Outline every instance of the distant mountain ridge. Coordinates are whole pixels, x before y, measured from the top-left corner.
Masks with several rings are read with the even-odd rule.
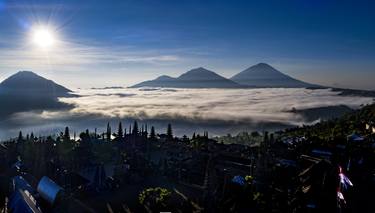
[[[295,79],[277,70],[271,66],[265,63],[259,63],[233,76],[232,78],[228,79],[219,75],[214,72],[201,67],[189,71],[175,78],[169,76],[163,75],[153,80],[142,82],[133,86],[133,88],[142,87],[164,87],[187,88],[252,88],[250,87],[259,88],[275,87],[288,88],[321,88],[321,86],[308,83]]]
[[[258,87],[272,87],[293,88],[319,87],[319,86],[304,82],[293,78],[277,70],[271,66],[265,63],[259,63],[239,73],[230,78],[233,81],[239,84],[244,85]]]
[[[52,110],[70,107],[69,105],[57,101],[59,97],[73,97],[72,91],[52,81],[42,77],[30,71],[21,71],[0,82],[0,101],[1,105],[0,112],[0,118],[7,117],[14,113],[36,110]]]
[[[185,88],[239,88],[244,87],[230,80],[202,67],[198,67],[200,68],[193,69],[183,74],[176,78],[171,77],[169,76],[163,75],[153,80],[147,81],[142,82],[133,86],[133,88],[144,87],[162,87]]]

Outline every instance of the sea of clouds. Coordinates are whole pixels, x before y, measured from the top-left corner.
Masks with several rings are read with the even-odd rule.
[[[60,101],[75,106],[71,109],[63,111],[25,112],[16,114],[9,120],[14,134],[17,128],[25,128],[29,131],[39,131],[44,132],[61,130],[65,126],[70,126],[78,131],[99,127],[99,131],[104,131],[107,122],[111,122],[112,128],[116,130],[118,121],[131,122],[136,119],[149,125],[154,125],[162,131],[165,125],[170,122],[174,125],[175,132],[180,135],[209,130],[214,135],[221,135],[243,131],[262,130],[269,129],[274,130],[281,128],[313,123],[318,121],[309,121],[298,113],[293,113],[291,109],[302,110],[330,106],[345,105],[355,109],[365,104],[371,104],[374,98],[347,96],[342,96],[337,92],[333,92],[329,89],[318,89],[314,90],[306,89],[269,88],[263,89],[178,89],[156,88],[107,88],[97,89],[80,89],[74,92],[80,97],[60,98]]]
[[[62,98],[60,101],[77,106],[69,112],[74,115],[97,114],[108,117],[126,117],[137,118],[142,120],[151,119],[171,119],[175,118],[189,120],[217,120],[239,122],[276,122],[285,123],[293,125],[300,125],[305,123],[304,119],[297,114],[291,112],[292,109],[301,110],[329,106],[346,105],[355,109],[364,104],[372,103],[373,99],[371,98],[344,96],[339,96],[337,92],[333,92],[329,89],[321,89],[317,90],[276,88],[260,89],[157,89],[148,88],[150,89],[110,89],[80,90],[76,93],[81,96],[77,98]]]

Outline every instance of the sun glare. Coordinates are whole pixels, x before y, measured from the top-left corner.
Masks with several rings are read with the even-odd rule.
[[[49,48],[54,45],[55,41],[55,38],[53,34],[49,29],[41,27],[37,27],[39,28],[34,29],[32,33],[32,40],[34,44],[42,48]]]

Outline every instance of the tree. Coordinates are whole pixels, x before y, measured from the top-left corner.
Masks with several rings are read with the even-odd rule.
[[[164,207],[168,204],[167,203],[171,196],[171,192],[167,189],[159,187],[155,188],[148,188],[142,191],[139,195],[139,200],[140,204],[144,205],[152,211],[157,212],[161,211],[163,207]]]
[[[134,135],[138,135],[139,132],[138,125],[137,121],[134,121],[134,123],[132,133]]]
[[[35,133],[31,132],[30,139],[32,141],[36,140],[35,139],[34,134]]]
[[[253,131],[252,133],[251,131],[251,136],[254,137],[259,137],[260,135],[258,131]]]
[[[189,138],[185,135],[183,135],[182,140],[184,142],[189,142]]]
[[[171,140],[172,138],[173,140],[173,133],[171,124],[168,124],[167,131],[167,138]]]
[[[250,175],[246,175],[245,178],[246,183],[248,184],[252,184],[253,183],[253,179],[255,179]]]
[[[144,135],[147,139],[148,133],[148,128],[146,123],[145,128]]]
[[[267,131],[266,130],[263,134],[263,143],[260,144],[260,151],[263,153],[261,154],[265,154],[267,150],[269,147],[269,135]]]
[[[268,146],[269,142],[269,135],[267,131],[264,132],[264,137],[263,142],[266,147]]]
[[[208,131],[205,131],[204,134],[204,138],[208,139]]]
[[[81,132],[79,135],[80,138],[82,142],[89,142],[90,140],[89,132],[87,129],[85,132]]]
[[[271,144],[275,143],[274,142],[274,134],[272,134],[274,133],[270,134],[270,139],[269,139]]]
[[[23,140],[23,135],[21,130],[19,133],[19,135],[17,141],[20,142],[24,141]]]
[[[108,121],[107,126],[106,137],[108,141],[111,141],[111,128],[109,123]]]
[[[121,139],[123,137],[123,133],[122,124],[123,123],[119,122],[118,133],[117,132],[117,137]]]
[[[154,126],[151,127],[150,138],[151,140],[155,140],[156,138],[155,130]]]
[[[70,141],[70,136],[69,127],[66,127],[65,130],[63,138],[64,138],[64,141]]]

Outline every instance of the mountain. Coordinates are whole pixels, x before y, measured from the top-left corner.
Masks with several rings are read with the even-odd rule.
[[[35,110],[44,110],[59,109],[69,107],[69,105],[59,102],[57,97],[71,97],[76,95],[71,94],[72,91],[50,80],[44,78],[30,71],[20,71],[0,83],[0,101],[1,105],[0,112],[0,118],[6,117],[14,113]]]
[[[271,66],[265,63],[259,63],[233,76],[230,80],[242,85],[252,86],[257,87],[272,87],[293,88],[319,87],[319,86],[304,82],[293,78],[277,70]]]
[[[21,71],[6,79],[0,83],[0,94],[7,94],[11,93],[17,95],[28,95],[37,96],[41,95],[45,97],[64,97],[71,96],[70,92],[72,91],[50,80],[44,78],[30,71]]]
[[[178,87],[177,79],[169,76],[163,75],[153,80],[145,81],[138,84],[132,86],[132,88],[147,87]]]
[[[152,80],[142,82],[133,86],[133,88],[144,87],[163,87],[186,88],[240,88],[259,87],[264,88],[270,87],[293,88],[323,88],[321,86],[308,83],[295,79],[277,70],[271,66],[265,63],[259,63],[235,75],[229,79],[223,77],[211,71],[201,67],[191,70],[183,74],[176,78],[164,75]]]
[[[133,86],[133,88],[144,87],[161,87],[184,88],[239,88],[243,86],[236,83],[219,75],[214,72],[201,67],[193,69],[183,74],[176,78],[164,75],[157,78],[153,80],[147,81],[142,82]]]

